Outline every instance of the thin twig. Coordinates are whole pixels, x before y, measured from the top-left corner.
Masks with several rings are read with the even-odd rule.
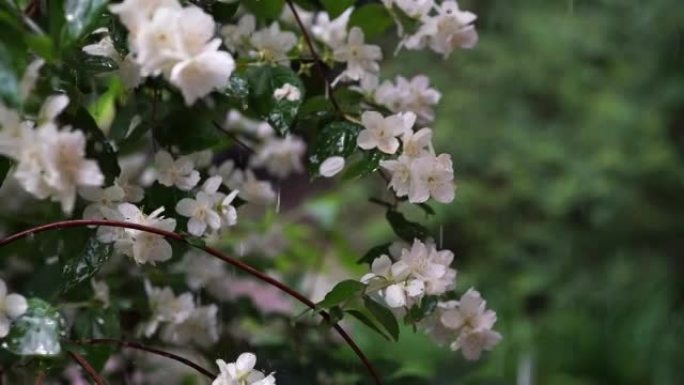
[[[215,379],[217,375],[190,360],[180,356],[160,349],[152,348],[136,342],[113,339],[101,338],[103,339],[92,339],[69,341],[78,345],[117,345],[119,346],[143,351],[171,359],[181,363],[195,370],[210,379]]]
[[[223,129],[221,125],[214,121],[212,123],[217,130],[228,136],[234,141],[242,148],[244,149],[252,155],[256,153],[255,150],[245,143],[240,139],[233,133]]]
[[[33,227],[6,237],[0,241],[1,247],[23,238],[46,231],[79,227],[104,226],[133,229],[159,235],[167,238],[176,240],[201,250],[253,276],[258,279],[275,287],[284,292],[318,313],[327,322],[331,323],[331,317],[327,312],[317,309],[316,304],[304,295],[246,263],[223,253],[217,249],[205,246],[200,246],[188,241],[185,237],[177,233],[135,223],[105,220],[82,220],[69,220],[54,222]],[[367,368],[376,385],[382,384],[379,374],[360,348],[343,328],[334,322],[333,329],[341,336]]]
[[[293,0],[285,0],[293,15],[298,25],[302,32],[305,41],[312,57],[313,58],[320,75],[325,83],[329,98],[335,109],[338,113],[343,114],[343,112],[336,99],[333,92],[332,86],[328,80],[326,73],[327,71],[323,62],[316,50],[313,44],[313,42],[296,9],[292,1]]]
[[[68,351],[69,355],[86,371],[91,379],[98,385],[107,385],[106,381],[103,379],[86,359],[77,353],[72,351]]]

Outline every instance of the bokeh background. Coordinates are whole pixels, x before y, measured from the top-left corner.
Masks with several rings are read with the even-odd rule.
[[[426,72],[444,95],[437,111],[435,144],[439,151],[452,153],[458,182],[457,198],[453,204],[435,206],[437,217],[428,219],[434,236],[455,252],[459,291],[476,284],[499,315],[498,328],[504,336],[502,344],[480,362],[472,364],[406,329],[398,345],[388,346],[369,335],[362,342],[371,355],[402,360],[403,383],[412,384],[543,384],[566,385],[611,384],[681,384],[684,354],[684,2],[677,0],[626,1],[622,0],[462,0],[461,7],[477,12],[481,41],[473,51],[459,51],[446,62],[430,54],[403,52],[389,61],[391,72],[408,76]],[[361,216],[369,218],[366,227],[346,237],[376,245],[392,238],[378,208],[377,220],[367,214],[370,206],[357,207],[353,191],[330,198],[342,208],[341,218],[353,223]]]

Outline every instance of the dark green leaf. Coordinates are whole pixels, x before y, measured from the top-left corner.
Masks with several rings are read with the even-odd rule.
[[[79,69],[90,75],[96,75],[102,73],[110,72],[118,69],[118,64],[112,59],[108,57],[82,54],[79,54],[77,64]]]
[[[241,108],[247,104],[247,99],[249,95],[249,83],[244,73],[233,73],[229,80],[228,86],[223,91],[224,94],[230,98],[240,103]]]
[[[26,52],[22,52],[22,48],[10,43],[13,38],[10,38],[8,42],[0,40],[0,100],[4,100],[7,105],[14,106],[18,106],[20,102],[20,92],[19,83],[22,75],[19,70],[20,65],[17,61],[24,57]],[[0,22],[0,29],[8,28]]]
[[[388,243],[379,245],[372,248],[364,254],[365,255],[356,262],[359,264],[366,263],[370,264],[377,258],[384,254],[389,254],[389,248],[392,243]]]
[[[420,303],[412,306],[409,310],[404,318],[404,322],[408,325],[413,325],[418,322],[424,319],[428,315],[432,313],[436,307],[439,301],[439,297],[435,296],[426,296],[422,298]]]
[[[25,356],[41,356],[46,357],[59,355],[62,350],[60,340],[62,336],[64,322],[57,310],[48,303],[38,298],[32,298],[28,300],[28,308],[27,312],[15,321],[12,326],[9,334],[6,338],[3,347],[14,354]]]
[[[5,157],[0,156],[0,185],[1,187],[7,175],[11,168],[12,164],[11,160]]]
[[[331,19],[335,18],[344,12],[348,8],[352,6],[357,0],[321,0],[326,10],[329,14]]]
[[[360,27],[364,32],[366,39],[377,37],[383,33],[395,23],[387,10],[382,4],[372,3],[355,9],[350,18],[349,23],[349,28],[356,26]]]
[[[428,215],[434,215],[436,214],[434,210],[429,204],[425,203],[419,203],[418,206],[420,208]]]
[[[93,234],[88,240],[82,252],[78,255],[66,261],[62,269],[62,278],[64,286],[64,291],[68,291],[75,286],[84,282],[95,276],[101,267],[108,261],[112,254],[112,245],[99,242]]]
[[[66,0],[64,7],[65,18],[67,22],[66,25],[66,30],[71,42],[75,41],[91,32],[95,27],[97,22],[101,15],[104,8],[108,0]]]
[[[118,311],[110,307],[109,308],[95,307],[79,312],[74,322],[73,331],[76,339],[119,338],[121,334],[121,328]],[[105,364],[110,357],[116,350],[116,346],[104,345],[79,346],[88,362],[98,371],[102,370]]]
[[[381,152],[376,150],[370,150],[372,151],[365,152],[362,158],[349,166],[342,175],[342,180],[351,180],[364,177],[376,171],[379,167],[380,161],[384,159],[385,155]]]
[[[373,319],[373,317],[367,309],[350,309],[344,311],[351,315],[376,332],[384,338],[388,340],[392,339],[384,332],[381,329]]]
[[[316,305],[318,309],[327,309],[341,304],[359,296],[362,293],[366,286],[361,282],[353,280],[346,280],[339,283],[327,294],[323,300]]]
[[[428,235],[427,229],[423,226],[417,223],[409,221],[399,212],[392,210],[387,210],[386,217],[396,235],[408,242],[412,242],[416,239],[425,239]]]
[[[356,139],[359,132],[362,128],[360,125],[346,121],[336,121],[325,126],[321,129],[309,151],[309,170],[311,175],[318,175],[320,164],[331,156],[341,156],[346,158],[353,153],[356,147]]]
[[[119,176],[121,170],[118,164],[117,155],[112,145],[98,126],[93,118],[87,110],[83,108],[79,108],[71,121],[75,129],[80,130],[84,132],[87,140],[87,144],[86,153],[89,158],[97,160],[98,164],[106,179],[106,184],[112,184],[114,178]]]
[[[384,328],[393,339],[397,342],[399,335],[399,326],[396,318],[392,312],[386,307],[376,302],[369,297],[364,295],[364,305],[375,318]]]
[[[265,120],[272,125],[275,130],[281,135],[288,133],[304,97],[305,91],[302,81],[292,69],[282,66],[263,65],[248,68],[246,73],[249,85],[249,105],[260,118]],[[287,100],[287,97],[277,101],[274,96],[275,90],[289,83],[299,89],[301,96],[298,100],[294,101]]]
[[[227,136],[215,127],[212,119],[224,118],[225,116],[218,117],[218,110],[213,110],[204,105],[197,104],[189,108],[183,106],[179,106],[171,111],[162,124],[157,127],[153,130],[154,136],[158,143],[167,148],[173,147],[178,149],[181,154],[186,154],[206,149],[218,144],[222,141],[227,140]]]
[[[252,13],[259,18],[266,19],[271,19],[275,20],[279,17],[285,4],[285,0],[242,0],[242,4]]]
[[[217,0],[212,3],[211,8],[211,12],[214,18],[218,22],[223,23],[227,23],[231,21],[235,14],[239,6],[239,2],[232,3],[226,3]]]

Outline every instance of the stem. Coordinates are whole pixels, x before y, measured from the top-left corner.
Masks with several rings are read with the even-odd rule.
[[[201,250],[253,276],[258,279],[279,289],[321,315],[325,321],[330,322],[331,318],[329,314],[316,308],[316,304],[302,294],[283,283],[267,275],[248,264],[230,256],[224,254],[216,248],[195,245],[189,242],[181,235],[177,233],[139,224],[118,221],[102,220],[82,220],[69,220],[54,222],[33,227],[6,237],[0,241],[0,247],[4,246],[27,236],[52,230],[81,227],[98,226],[104,226],[133,229],[158,235],[181,242]],[[345,330],[336,323],[332,325],[335,330],[345,341],[356,354],[368,370],[376,385],[382,384],[378,373],[363,352]]]
[[[43,371],[40,371],[37,376],[35,381],[35,385],[43,385],[46,375],[47,374]]]
[[[233,133],[223,129],[221,125],[214,121],[212,121],[213,126],[219,131],[224,134],[231,138],[233,141],[237,143],[239,147],[243,148],[245,150],[249,153],[253,155],[257,152],[245,143]]]
[[[86,371],[91,379],[98,385],[107,385],[106,381],[102,378],[87,360],[83,357],[77,353],[72,351],[68,351],[69,355]]]
[[[329,82],[326,75],[326,69],[322,60],[315,49],[312,40],[301,19],[292,1],[293,0],[285,0],[293,15],[298,25],[302,32],[305,41],[312,57],[313,58],[320,75],[325,83],[329,98],[335,109],[338,113],[343,114],[343,112],[338,103],[334,95],[331,84]]]
[[[146,346],[136,342],[105,338],[101,339],[92,339],[69,341],[70,342],[79,345],[116,345],[123,347],[134,349],[154,354],[174,360],[183,364],[195,370],[210,379],[216,378],[215,374],[195,363],[190,360],[169,352]]]

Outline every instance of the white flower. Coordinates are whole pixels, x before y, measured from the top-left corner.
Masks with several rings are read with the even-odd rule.
[[[152,314],[149,321],[144,324],[141,330],[146,337],[151,337],[156,331],[160,323],[169,323],[178,324],[183,322],[189,318],[195,308],[194,300],[189,292],[176,297],[170,287],[160,288],[153,287],[148,281],[145,281],[145,290],[147,294],[150,308]]]
[[[338,17],[331,21],[328,12],[321,12],[316,15],[314,22],[311,28],[312,33],[315,38],[327,45],[334,50],[342,45],[347,37],[347,25],[352,12],[354,8],[349,8],[341,14]]]
[[[251,44],[256,51],[256,55],[263,60],[273,62],[282,62],[289,63],[287,57],[287,53],[293,49],[297,43],[297,37],[293,32],[287,31],[281,31],[279,24],[276,21],[267,28],[262,29],[253,33],[250,40]]]
[[[252,203],[265,205],[273,203],[276,198],[275,192],[269,182],[257,179],[253,172],[249,169],[244,172],[245,177],[241,184],[240,191],[238,195],[245,200]]]
[[[128,29],[131,34],[136,35],[141,27],[151,18],[156,10],[162,8],[166,8],[179,9],[181,6],[177,0],[124,0],[123,2],[111,5],[109,8],[112,13],[117,14],[122,23]]]
[[[411,171],[412,159],[404,155],[400,155],[397,159],[389,160],[384,160],[380,162],[380,166],[391,173],[391,179],[389,185],[394,190],[397,197],[402,197],[408,195],[410,189],[411,177]]]
[[[82,131],[72,131],[71,127],[58,128],[54,120],[68,104],[69,100],[65,94],[48,97],[40,109],[36,129],[33,122],[18,123],[18,115],[9,112],[4,107],[0,108],[0,122],[4,125],[0,137],[0,153],[13,159],[18,163],[14,175],[24,189],[39,199],[51,198],[51,200],[60,202],[64,212],[68,214],[73,210],[78,187],[87,186],[100,186],[105,180],[96,162],[85,158],[86,138]]]
[[[253,14],[246,13],[241,17],[236,25],[227,25],[221,28],[221,35],[223,36],[225,45],[233,51],[242,51],[245,46],[249,43],[249,38],[254,32],[256,28],[256,19]]]
[[[96,43],[87,45],[82,48],[82,51],[89,55],[94,56],[100,56],[110,58],[114,60],[119,60],[119,55],[110,36],[106,35],[100,40]]]
[[[84,210],[83,215],[83,219],[103,219],[104,217],[103,208],[116,209],[117,204],[123,201],[125,197],[125,191],[117,185],[113,185],[106,188],[96,187],[84,187],[79,190],[79,195],[83,198],[93,203],[89,204]]]
[[[416,132],[410,131],[405,132],[402,138],[402,155],[411,158],[417,158],[426,154],[434,154],[434,151],[432,147],[432,130],[429,128],[423,128]]]
[[[440,319],[443,325],[447,328],[455,330],[459,333],[457,340],[451,344],[452,350],[456,350],[461,349],[466,359],[471,360],[476,360],[480,357],[482,350],[491,350],[502,338],[500,334],[491,330],[497,319],[496,312],[486,309],[486,301],[483,300],[479,292],[471,288],[462,296],[456,308],[450,309],[443,312]]]
[[[219,338],[218,329],[218,321],[217,317],[218,311],[218,307],[214,304],[206,306],[198,307],[192,310],[188,317],[182,322],[167,323],[163,329],[161,335],[163,341],[180,345],[186,345],[191,342],[203,347],[208,347],[217,342]]]
[[[172,254],[172,247],[162,236],[138,230],[101,227],[98,231],[98,241],[105,243],[114,243],[114,247],[118,252],[133,258],[135,262],[139,264],[163,262],[171,258]],[[161,217],[160,215],[164,210],[163,206],[146,216],[138,207],[130,203],[120,203],[117,210],[102,209],[106,219],[133,223],[157,228],[167,231],[174,231],[176,224],[175,219]]]
[[[238,190],[234,190],[226,196],[221,200],[219,204],[218,211],[220,214],[223,222],[223,226],[227,227],[234,226],[237,222],[237,212],[236,208],[231,204],[237,196],[239,192]]]
[[[383,117],[380,113],[373,111],[367,111],[362,114],[361,118],[364,129],[359,134],[357,138],[357,145],[364,150],[369,150],[375,148],[387,154],[394,154],[398,149],[400,144],[397,137],[405,132],[406,128],[404,120],[398,115],[392,115],[388,117]]]
[[[431,197],[442,203],[449,203],[454,199],[453,168],[451,159],[448,154],[442,154],[436,157],[432,155],[423,156],[415,160],[411,166],[411,182],[408,196],[411,203],[419,203],[427,201]]]
[[[383,82],[375,91],[373,95],[374,100],[379,104],[385,106],[393,112],[408,111],[414,112],[418,117],[421,122],[430,122],[434,120],[434,107],[439,101],[441,97],[441,93],[430,87],[430,82],[428,77],[424,75],[418,75],[409,80],[399,75],[396,79],[396,84],[389,81]]]
[[[432,9],[434,5],[434,0],[382,0],[386,7],[391,8],[392,5],[396,5],[400,9],[408,16],[414,18],[420,18],[428,14]]]
[[[319,173],[321,176],[329,178],[339,173],[344,168],[345,164],[345,159],[340,156],[333,156],[326,159],[320,164],[319,169]]]
[[[22,296],[18,294],[7,294],[7,288],[5,282],[0,278],[0,339],[8,335],[10,329],[11,321],[21,316],[27,311],[28,307],[26,299]]]
[[[437,251],[434,244],[425,244],[419,240],[415,239],[410,249],[403,249],[401,255],[400,260],[405,263],[412,277],[418,279],[424,283],[426,295],[439,295],[455,287],[456,270],[449,268],[454,256],[452,252],[448,250]]]
[[[202,190],[196,193],[195,199],[188,198],[184,198],[179,201],[176,206],[176,212],[181,215],[190,218],[187,225],[189,233],[198,236],[202,236],[208,228],[213,231],[218,231],[221,227],[221,217],[217,211],[217,202],[223,198],[217,195],[217,190],[221,183],[221,176],[215,176],[207,180]]]
[[[217,39],[212,44],[208,45],[206,50],[186,60],[180,62],[173,67],[170,76],[170,82],[181,90],[185,101],[186,105],[192,105],[197,99],[209,94],[212,90],[224,88],[227,86],[230,76],[235,68],[235,63],[233,57],[227,52],[217,50],[221,42]]]
[[[282,87],[277,88],[274,92],[273,96],[275,100],[280,101],[284,99],[293,102],[297,101],[301,99],[301,91],[295,86],[289,83],[285,83]]]
[[[190,289],[197,290],[217,280],[227,279],[227,273],[224,267],[224,262],[218,259],[205,254],[196,250],[191,250],[186,253],[183,258],[178,264],[174,266],[174,271],[185,273],[186,283]]]
[[[155,155],[155,163],[158,173],[158,182],[165,186],[175,186],[182,190],[187,191],[196,186],[200,179],[199,171],[194,170],[194,162],[188,157],[181,157],[176,160],[167,152],[162,150]]]
[[[234,363],[227,363],[220,359],[216,361],[220,371],[219,375],[212,383],[212,385],[275,385],[275,379],[272,373],[267,376],[262,372],[254,369],[257,359],[253,353],[242,353]]]
[[[424,293],[424,286],[422,282],[418,280],[409,278],[410,271],[407,265],[401,261],[393,263],[387,255],[382,255],[373,261],[371,267],[371,273],[365,275],[361,278],[361,282],[368,284],[367,292],[371,292],[378,291],[390,308],[397,308],[407,306],[410,302],[412,298],[419,298]]]
[[[368,45],[364,43],[364,32],[358,27],[353,27],[349,33],[346,44],[341,45],[334,50],[333,55],[335,61],[347,63],[347,67],[343,73],[339,75],[335,82],[346,80],[358,81],[367,76],[375,74],[379,71],[379,66],[378,61],[382,59],[382,52],[379,46],[375,45]]]
[[[295,172],[300,172],[303,170],[302,159],[306,150],[306,145],[304,141],[298,137],[293,135],[288,135],[284,138],[278,137],[267,138],[257,149],[255,156],[250,159],[250,164],[255,167],[265,167],[270,173],[279,177],[283,178]]]
[[[473,24],[477,17],[476,15],[470,12],[460,10],[456,1],[447,0],[443,2],[437,9],[438,13],[434,16],[428,16],[423,19],[423,23],[419,29],[414,35],[407,38],[404,44],[408,49],[419,49],[428,46],[434,51],[441,54],[446,58],[451,54],[454,49],[458,47],[467,49],[472,48],[478,43],[478,35]]]

